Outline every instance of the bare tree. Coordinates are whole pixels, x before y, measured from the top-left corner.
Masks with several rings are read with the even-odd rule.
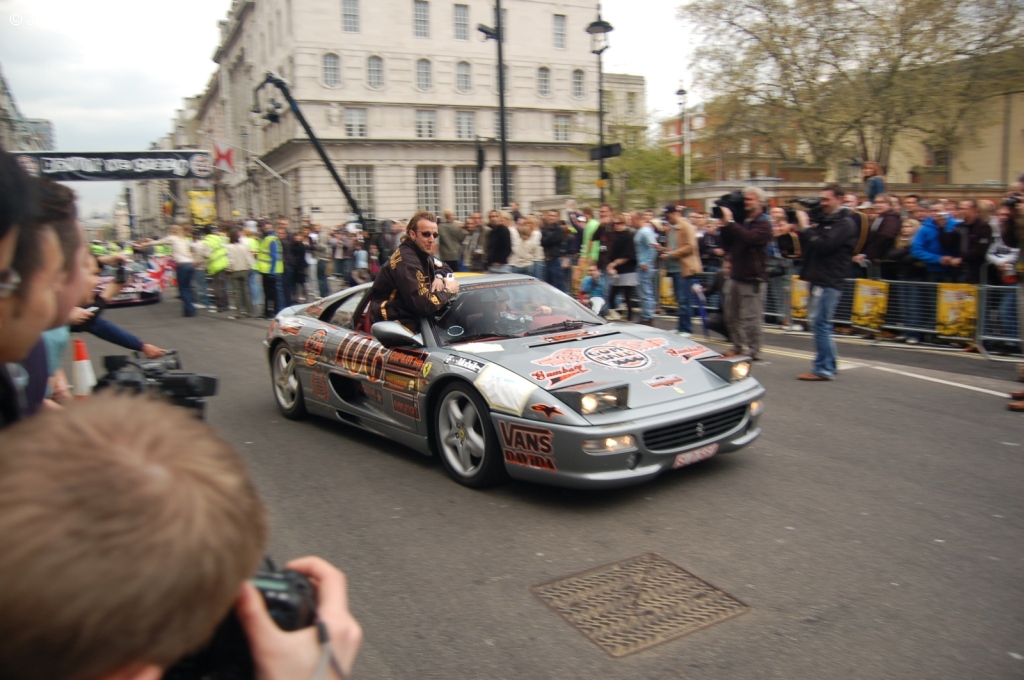
[[[744,0],[689,0],[679,8],[679,16],[695,25],[703,38],[695,57],[699,83],[716,97],[711,111],[719,122],[721,138],[757,136],[770,142],[783,159],[793,159],[798,141],[814,162],[832,164],[851,155],[887,165],[896,139],[911,132],[934,148],[946,150],[973,136],[992,108],[983,103],[984,98],[1024,86],[1024,40],[1024,3],[1019,0]]]

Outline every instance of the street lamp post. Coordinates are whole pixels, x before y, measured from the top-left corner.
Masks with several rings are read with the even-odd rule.
[[[604,108],[602,55],[609,45],[608,35],[613,29],[613,25],[601,19],[599,5],[597,19],[586,27],[586,31],[591,35],[591,52],[598,57],[598,87],[597,91],[599,102],[598,112],[599,134],[599,151],[598,155],[599,169],[599,178],[598,182],[600,203],[604,203],[605,199],[604,144],[604,128],[603,124]]]
[[[687,139],[686,130],[686,98],[687,92],[681,85],[675,94],[679,97],[680,109],[680,120],[679,124],[680,140],[680,203],[685,206],[686,187],[687,179],[685,170],[686,166],[686,160],[688,151],[685,147]]]
[[[496,0],[495,11],[495,27],[490,27],[479,23],[477,29],[485,36],[485,40],[494,39],[497,45],[497,64],[499,99],[499,131],[501,162],[501,177],[502,207],[510,207],[510,200],[508,186],[507,141],[505,95],[505,77],[503,55],[503,25],[501,0]]]

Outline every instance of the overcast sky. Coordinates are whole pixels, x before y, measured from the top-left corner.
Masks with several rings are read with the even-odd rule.
[[[215,68],[211,58],[220,38],[216,22],[226,16],[229,0],[0,0],[0,68],[24,117],[49,119],[54,125],[57,149],[68,151],[141,150],[170,131],[171,120],[183,97],[201,93]],[[602,0],[602,16],[615,27],[604,60],[606,71],[645,76],[649,111],[659,116],[673,115],[679,108],[675,93],[681,80],[690,88],[687,72],[690,36],[675,16],[680,0]],[[123,184],[110,182],[74,183],[83,215],[110,211]]]

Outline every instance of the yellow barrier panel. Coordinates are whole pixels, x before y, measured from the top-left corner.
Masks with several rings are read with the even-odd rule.
[[[798,275],[792,275],[792,283],[793,281],[791,299],[792,304],[791,315],[792,319],[807,319],[807,313],[810,285],[807,281],[800,280]]]
[[[977,286],[973,284],[961,284],[939,283],[938,288],[938,297],[936,330],[941,336],[961,338],[974,338],[977,318]]]
[[[889,287],[888,282],[863,279],[857,279],[855,288],[851,321],[852,325],[875,330],[880,330],[885,321],[887,309]]]

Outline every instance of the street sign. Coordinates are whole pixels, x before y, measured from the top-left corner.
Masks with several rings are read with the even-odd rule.
[[[592,147],[589,151],[590,160],[598,160],[601,158],[613,158],[621,155],[622,151],[622,147],[620,142],[597,147]]]
[[[603,179],[599,179],[595,181],[595,184],[598,189],[599,188],[604,189],[607,185],[607,181]]]

